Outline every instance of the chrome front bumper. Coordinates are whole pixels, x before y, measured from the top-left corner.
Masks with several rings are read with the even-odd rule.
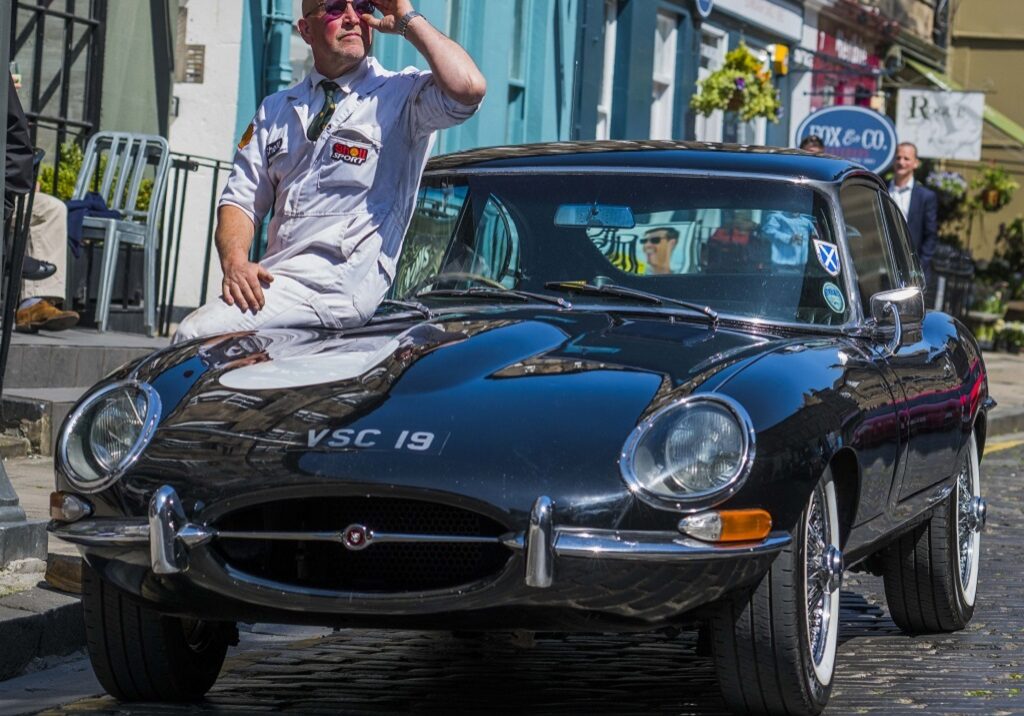
[[[373,532],[359,525],[351,525],[340,532],[315,532],[223,531],[190,522],[175,491],[168,485],[156,490],[150,502],[148,521],[121,519],[89,519],[70,524],[51,522],[49,529],[52,534],[66,541],[89,547],[148,548],[153,572],[164,576],[188,571],[189,551],[217,539],[236,540],[323,541],[340,543],[350,550],[362,550],[376,543],[469,542],[501,543],[512,550],[525,553],[525,584],[531,587],[544,588],[552,586],[556,562],[560,558],[574,558],[672,563],[696,562],[769,555],[780,552],[792,539],[787,532],[773,532],[762,541],[753,543],[707,543],[670,531],[629,531],[556,527],[553,523],[554,505],[548,497],[536,499],[527,531],[494,537],[475,537],[460,535],[414,534]]]

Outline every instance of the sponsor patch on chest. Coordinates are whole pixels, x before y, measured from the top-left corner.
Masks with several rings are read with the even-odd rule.
[[[336,161],[340,160],[349,164],[362,165],[368,160],[370,148],[368,146],[353,143],[335,142],[332,146],[331,158]]]

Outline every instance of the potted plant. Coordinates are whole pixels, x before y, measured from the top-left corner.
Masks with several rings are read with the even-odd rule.
[[[1005,169],[994,165],[984,168],[972,183],[976,201],[986,211],[992,212],[1000,209],[1009,203],[1019,185]]]
[[[936,170],[928,173],[924,183],[936,193],[939,205],[940,222],[948,221],[961,215],[965,207],[969,185],[966,179],[960,173]]]
[[[781,107],[778,91],[772,84],[770,74],[764,67],[763,62],[742,42],[727,54],[724,65],[699,82],[697,93],[690,100],[691,108],[707,117],[717,110],[738,112],[741,120],[748,121],[763,117],[777,124]]]
[[[1015,354],[1019,354],[1024,343],[1024,323],[1017,321],[1003,322],[1003,326],[999,333],[999,340],[1009,353]]]

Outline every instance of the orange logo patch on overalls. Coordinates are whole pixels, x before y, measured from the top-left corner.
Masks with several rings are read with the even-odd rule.
[[[338,142],[333,144],[332,151],[332,159],[344,161],[344,162],[357,165],[363,165],[367,160],[369,153],[369,148],[356,145]]]

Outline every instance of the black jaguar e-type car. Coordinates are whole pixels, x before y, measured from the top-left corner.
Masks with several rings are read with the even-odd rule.
[[[741,712],[816,714],[826,705],[834,675],[842,575],[853,566],[883,574],[890,614],[907,633],[961,630],[975,611],[984,510],[979,469],[990,405],[985,366],[975,340],[954,318],[925,308],[923,275],[909,247],[905,222],[877,176],[847,162],[790,151],[691,144],[614,142],[525,146],[475,151],[434,159],[427,169],[390,297],[367,325],[357,330],[294,329],[223,335],[175,345],[117,371],[82,399],[62,428],[50,531],[79,545],[88,564],[83,587],[90,656],[103,687],[122,700],[197,699],[214,684],[238,620],[425,629],[569,631],[645,630],[678,625],[703,630],[728,705]]]

